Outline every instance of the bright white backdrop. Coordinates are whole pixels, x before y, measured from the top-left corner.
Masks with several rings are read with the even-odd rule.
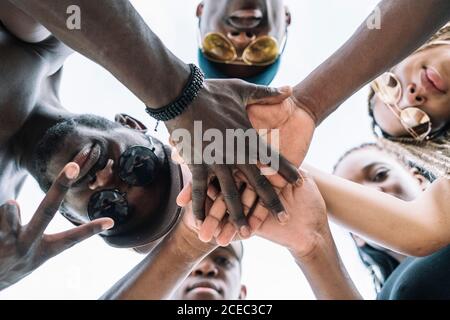
[[[124,274],[143,258],[131,251],[114,249],[107,246],[98,238],[93,238],[54,258],[21,282],[1,292],[0,299],[96,299]],[[286,0],[292,14],[293,21],[290,28],[289,39],[280,72],[272,85],[296,84],[338,48],[356,29],[379,1],[375,0]],[[144,112],[142,103],[107,72],[76,53],[67,61],[62,86],[61,97],[65,106],[75,113],[94,113],[112,119],[115,113],[126,112],[141,119],[153,129],[154,123]],[[245,255],[243,269],[243,282],[248,286],[248,299],[315,299],[307,282],[286,250],[260,239],[251,239],[245,243]],[[367,88],[353,96],[317,130],[307,162],[329,172],[339,156],[349,148],[372,139],[365,103]],[[195,62],[196,52],[196,27],[195,8],[199,0],[133,0],[133,4],[151,27],[174,53],[186,62]],[[353,244],[345,231],[333,225],[333,230],[340,252],[352,278],[363,295],[370,300],[374,296],[370,278],[358,258]],[[43,196],[32,179],[28,179],[19,199],[22,209],[23,221],[27,222]],[[64,231],[71,225],[58,215],[49,227],[48,232]],[[167,142],[167,133],[160,127],[158,136]],[[343,61],[348,67],[352,68],[351,62]],[[149,290],[156,284],[149,284]]]

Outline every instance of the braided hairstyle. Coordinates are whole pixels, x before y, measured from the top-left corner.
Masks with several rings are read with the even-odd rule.
[[[450,124],[440,131],[436,136],[429,140],[420,142],[408,137],[392,137],[382,131],[376,121],[373,113],[375,92],[371,87],[368,99],[369,115],[372,119],[372,129],[374,133],[379,139],[379,144],[387,151],[393,154],[404,162],[409,162],[415,167],[423,168],[435,177],[443,177],[450,178]],[[446,41],[450,41],[450,23],[439,30],[434,36],[430,38],[428,42],[416,51],[416,53],[427,49],[441,45]]]
[[[356,246],[360,259],[364,265],[369,271],[373,281],[376,293],[378,294],[381,290],[384,284],[388,278],[400,264],[400,262],[383,250],[374,247],[367,243],[362,246]],[[380,143],[365,143],[351,149],[342,155],[335,165],[333,171],[335,173],[339,165],[350,155],[361,150],[374,149],[385,153],[392,156],[390,153],[385,151]],[[436,178],[424,169],[420,167],[415,166],[403,157],[396,159],[407,169],[414,168],[418,170],[421,175],[422,175],[431,182]],[[352,237],[355,242],[356,245],[356,240]]]

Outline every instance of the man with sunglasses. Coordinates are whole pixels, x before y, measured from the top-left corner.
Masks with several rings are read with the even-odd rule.
[[[148,107],[148,111],[152,116],[165,122],[170,132],[180,128],[185,129],[193,135],[196,121],[202,121],[203,130],[216,129],[223,133],[230,128],[249,129],[251,125],[245,112],[245,106],[258,103],[265,104],[274,104],[282,102],[302,113],[295,135],[281,136],[283,143],[292,143],[291,139],[302,140],[296,144],[301,145],[299,160],[304,160],[315,128],[345,100],[365,83],[393,65],[424,41],[449,19],[450,3],[445,0],[415,1],[405,0],[392,1],[383,0],[378,7],[382,23],[381,30],[371,29],[365,21],[351,39],[329,59],[294,88],[292,99],[282,100],[291,94],[291,90],[276,91],[253,86],[234,80],[209,80],[204,83],[196,67],[184,64],[170,52],[143,22],[127,0],[115,1],[100,0],[93,2],[84,0],[44,1],[9,0],[50,30],[63,41],[108,69],[142,100]],[[199,220],[205,220],[204,206],[208,181],[211,176],[218,176],[226,200],[231,220],[244,237],[250,236],[250,231],[233,177],[233,171],[240,170],[249,178],[261,200],[281,221],[287,221],[288,216],[272,186],[260,173],[256,165],[223,165],[202,163],[189,165],[193,175],[193,210]],[[79,30],[67,29],[65,12],[70,5],[77,5],[83,11],[83,27]],[[279,173],[290,183],[294,183],[300,179],[295,167],[281,156]],[[192,142],[190,151],[203,152],[205,145],[197,146]],[[351,62],[353,68],[348,68],[346,62]],[[116,29],[115,33],[107,32],[112,28]],[[374,48],[374,44],[384,44]],[[223,156],[230,156],[226,151]]]
[[[58,95],[62,64],[72,51],[22,12],[2,1],[0,20],[1,76],[5,77],[0,88],[0,107],[3,111],[3,120],[0,133],[1,149],[0,202],[5,204],[0,209],[0,229],[1,233],[0,252],[0,289],[6,288],[23,278],[47,260],[88,237],[101,232],[106,242],[115,247],[133,248],[140,252],[149,252],[179,221],[182,209],[177,206],[176,199],[184,184],[191,180],[190,173],[171,160],[171,150],[159,141],[147,135],[145,125],[127,115],[118,115],[115,122],[91,115],[75,115],[62,108]],[[31,172],[47,195],[28,225],[22,227],[18,203],[6,200],[17,197],[27,173]],[[66,218],[78,227],[53,236],[43,234],[63,200],[61,211]],[[16,18],[25,23],[26,29],[18,28]]]
[[[290,88],[274,89],[247,83],[237,80],[215,79],[203,80],[203,75],[199,68],[192,64],[185,64],[171,53],[145,23],[128,0],[109,1],[65,0],[60,1],[40,0],[10,0],[1,4],[11,11],[21,9],[23,15],[33,18],[33,26],[39,25],[36,37],[40,40],[51,33],[72,48],[106,68],[140,98],[147,107],[146,111],[154,118],[165,123],[171,134],[178,129],[186,131],[194,138],[196,128],[195,123],[201,121],[203,132],[209,129],[218,130],[225,135],[227,129],[252,129],[244,107],[255,102],[279,103],[291,94]],[[246,175],[264,204],[282,221],[288,218],[276,192],[266,178],[260,174],[260,170],[255,163],[258,159],[251,150],[257,150],[264,143],[261,137],[257,136],[257,143],[253,145],[245,145],[246,152],[251,153],[251,159],[240,165],[238,155],[232,147],[222,153],[222,162],[206,163],[202,156],[200,163],[188,163],[193,175],[194,198],[192,207],[196,216],[201,222],[205,217],[205,202],[208,181],[213,177],[217,177],[226,200],[230,219],[244,237],[250,236],[251,231],[238,195],[238,191],[234,182],[233,171],[240,170]],[[279,158],[279,172],[288,182],[295,183],[299,178],[296,168],[280,155],[273,151]],[[80,28],[67,28],[68,8],[77,8],[82,18]],[[187,153],[204,155],[205,144],[196,144],[195,139],[191,139],[191,144],[186,146]],[[17,28],[17,18],[4,20],[6,27]],[[28,34],[24,37],[21,32],[22,39],[34,38]]]
[[[287,31],[291,21],[291,15],[283,0],[254,0],[250,1],[240,0],[206,0],[198,5],[196,13],[199,20],[198,30],[199,34],[199,50],[198,55],[199,65],[207,78],[239,78],[253,83],[265,85],[270,84],[277,73],[280,65],[281,56],[284,50],[287,40]]]

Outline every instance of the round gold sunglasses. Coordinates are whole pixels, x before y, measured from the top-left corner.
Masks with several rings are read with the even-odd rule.
[[[236,47],[234,45],[225,35],[217,32],[211,32],[206,35],[201,42],[201,49],[206,58],[211,61],[220,63],[239,64],[253,66],[265,66],[273,64],[283,52],[287,42],[287,30],[283,40],[283,45],[280,47],[276,38],[268,35],[259,37],[252,41],[244,50],[241,57],[238,56]]]
[[[397,76],[391,72],[387,72],[382,75],[372,82],[371,86],[380,99],[392,112],[397,118],[408,133],[417,141],[422,141],[428,139],[432,129],[432,124],[431,119],[427,113],[420,109],[415,107],[409,107],[401,109],[398,105],[402,95],[402,88],[401,83]]]

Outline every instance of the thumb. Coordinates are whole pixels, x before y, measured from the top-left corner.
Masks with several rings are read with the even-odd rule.
[[[254,91],[250,96],[247,101],[247,105],[259,104],[264,105],[275,104],[279,104],[283,102],[283,101],[291,96],[293,92],[291,86],[286,86],[279,88],[275,88],[263,86],[255,85]]]
[[[177,205],[181,207],[185,207],[189,204],[192,199],[192,194],[191,196],[192,188],[192,184],[191,182],[187,184],[186,184],[177,197],[176,201]]]

